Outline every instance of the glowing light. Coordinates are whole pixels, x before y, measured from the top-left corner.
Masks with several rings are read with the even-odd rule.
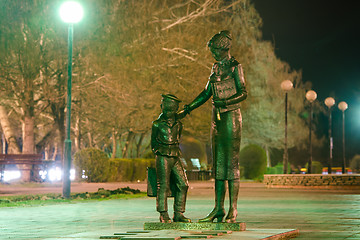
[[[331,108],[334,104],[335,106],[335,102],[334,98],[330,97],[326,98],[324,102],[325,102],[325,105],[329,108]]]
[[[73,180],[71,181],[75,180],[75,169],[70,169],[70,180]]]
[[[63,21],[67,23],[75,23],[79,22],[82,18],[84,13],[82,7],[78,2],[70,1],[62,4],[60,8],[60,16]]]
[[[9,182],[9,181],[21,178],[21,172],[17,170],[14,170],[10,171],[4,171],[3,176],[4,183],[5,182]]]
[[[315,91],[311,90],[309,90],[306,94],[306,98],[309,102],[313,103],[312,102],[316,100],[317,96],[317,93]]]
[[[87,179],[89,177],[85,175],[85,170],[82,170],[82,176],[80,176],[84,179]]]
[[[293,87],[293,83],[289,80],[285,80],[283,81],[282,81],[281,85],[281,89],[285,91],[290,91]]]
[[[348,104],[346,102],[342,101],[338,104],[338,108],[342,111],[344,111],[348,108]]]
[[[60,168],[59,167],[55,167],[55,168],[50,169],[48,175],[48,179],[51,181],[60,181],[62,178],[62,172]]]
[[[41,178],[41,179],[45,180],[47,176],[47,171],[45,170],[41,170],[40,169],[39,174]]]
[[[196,167],[199,171],[201,167],[200,162],[198,158],[192,158],[190,159],[193,166]]]
[[[48,180],[53,182],[54,181],[61,181],[62,179],[63,173],[61,168],[57,167],[50,169],[47,175]],[[75,180],[75,169],[70,169],[70,175],[69,177],[71,181]]]

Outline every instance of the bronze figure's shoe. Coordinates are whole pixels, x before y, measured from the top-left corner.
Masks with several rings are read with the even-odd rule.
[[[225,222],[230,223],[235,223],[236,221],[237,214],[237,210],[231,209],[230,209],[228,214],[225,220]]]
[[[186,222],[190,223],[191,221],[192,220],[188,218],[183,215],[183,213],[179,212],[174,212],[174,213],[173,221],[176,222]]]
[[[217,222],[222,222],[225,215],[225,211],[224,209],[218,210],[216,208],[209,214],[205,218],[199,219],[198,223],[199,222],[213,222],[215,218],[216,220],[217,218]]]
[[[161,223],[171,223],[171,220],[169,216],[167,211],[165,212],[160,212],[160,218],[159,218]]]

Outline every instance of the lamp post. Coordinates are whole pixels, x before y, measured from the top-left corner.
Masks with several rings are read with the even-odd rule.
[[[331,107],[335,105],[335,101],[334,98],[330,97],[329,97],[325,99],[325,105],[328,107],[329,111],[329,147],[329,157],[328,170],[328,174],[331,174],[332,172],[332,159],[333,157],[332,152],[333,146],[332,129],[332,118]]]
[[[345,111],[348,107],[348,104],[345,102],[343,101],[338,104],[338,108],[342,111],[342,138],[343,152],[343,156],[342,173],[345,174],[346,172],[346,168],[345,151]]]
[[[283,80],[281,84],[281,88],[285,93],[285,131],[284,142],[284,146],[283,165],[283,173],[285,174],[289,173],[287,171],[288,162],[288,158],[287,139],[287,119],[288,101],[288,93],[293,87],[293,83],[289,80]]]
[[[312,135],[312,123],[313,107],[312,109],[313,103],[317,98],[317,94],[315,91],[311,90],[309,90],[306,94],[306,98],[310,103],[310,108],[309,125],[309,155],[308,168],[307,173],[311,174],[312,172]]]
[[[68,72],[67,91],[66,124],[66,132],[65,147],[63,165],[63,198],[70,198],[70,190],[71,184],[70,179],[71,157],[71,142],[70,135],[71,113],[71,97],[72,75],[72,61],[73,39],[73,24],[78,22],[82,19],[83,15],[83,10],[80,4],[76,2],[70,1],[62,4],[60,8],[60,17],[64,22],[69,24],[68,27]]]

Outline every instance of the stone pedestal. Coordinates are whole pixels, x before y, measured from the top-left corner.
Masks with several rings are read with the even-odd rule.
[[[312,189],[316,188],[323,189],[347,189],[351,190],[360,189],[360,174],[264,174],[264,182],[268,188],[307,188]]]
[[[245,231],[217,230],[179,230],[172,229],[168,230],[157,230],[149,231],[151,230],[139,231],[130,231],[114,233],[114,235],[101,236],[100,239],[110,239],[133,240],[169,240],[192,239],[206,239],[210,238],[222,240],[242,239],[255,240],[284,240],[296,238],[299,234],[299,230],[295,229],[249,229]]]

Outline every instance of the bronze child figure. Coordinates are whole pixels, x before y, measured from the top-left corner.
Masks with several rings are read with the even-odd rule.
[[[160,222],[167,223],[171,222],[168,213],[167,197],[168,197],[170,189],[170,184],[175,184],[174,201],[174,211],[173,222],[192,222],[182,214],[185,212],[186,199],[188,187],[188,182],[187,177],[180,159],[181,151],[180,153],[179,142],[183,126],[179,120],[181,116],[177,114],[180,101],[175,95],[167,94],[162,96],[162,101],[161,106],[162,112],[157,120],[154,121],[152,126],[151,143],[152,150],[156,157],[157,192],[156,201],[157,210],[160,214]],[[170,182],[170,175],[172,175],[172,179],[175,182]]]
[[[199,220],[199,222],[211,222],[216,218],[218,222],[222,222],[225,216],[224,203],[226,188],[226,180],[228,184],[230,208],[225,220],[227,222],[236,222],[237,212],[237,203],[240,181],[239,157],[241,137],[242,120],[240,108],[240,103],[247,98],[247,92],[245,86],[245,82],[241,64],[230,55],[230,49],[232,38],[229,31],[221,31],[213,36],[207,44],[215,60],[208,83],[203,91],[189,104],[184,107],[185,113],[189,113],[203,104],[212,96],[213,110],[211,126],[211,143],[214,166],[215,180],[215,208],[204,218]]]

